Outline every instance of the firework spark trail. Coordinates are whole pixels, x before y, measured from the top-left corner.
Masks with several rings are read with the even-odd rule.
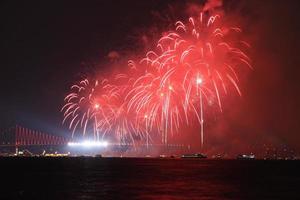
[[[131,88],[132,86],[133,79],[129,77],[125,74],[119,74],[115,76],[114,81],[115,83],[112,85],[116,90],[117,95],[113,98],[109,102],[111,108],[109,111],[111,116],[109,125],[110,123],[109,131],[115,133],[120,143],[124,143],[128,142],[135,143],[135,138],[139,138],[144,137],[145,128],[139,123],[137,123],[137,119],[138,115],[136,112],[128,112],[128,104],[126,101],[126,96]]]
[[[238,80],[234,68],[238,67],[241,63],[246,63],[251,68],[249,64],[250,60],[243,51],[233,45],[231,41],[225,41],[229,31],[241,32],[241,29],[234,27],[226,28],[228,27],[220,27],[216,20],[221,16],[217,15],[205,18],[209,19],[205,22],[203,13],[200,13],[200,20],[198,21],[193,18],[189,18],[189,26],[185,25],[181,22],[177,22],[176,30],[184,32],[180,35],[190,34],[190,37],[181,37],[174,39],[181,42],[178,46],[175,42],[174,48],[175,52],[180,52],[177,56],[181,65],[188,66],[196,70],[194,74],[196,80],[197,94],[199,94],[200,108],[201,141],[203,146],[204,125],[203,110],[203,86],[214,89],[214,93],[210,93],[216,97],[220,111],[222,111],[222,107],[219,87],[221,85],[225,95],[227,92],[226,85],[229,85],[225,82],[226,78],[233,84],[239,94],[242,95],[237,84]],[[238,63],[232,63],[232,60],[236,60]],[[171,34],[176,36],[181,34]],[[232,78],[233,74],[236,80]],[[227,48],[223,48],[224,45]],[[193,81],[193,78],[189,79]]]
[[[249,58],[243,50],[251,46],[244,41],[236,40],[236,35],[242,32],[241,28],[228,26],[222,22],[220,14],[211,16],[201,12],[198,16],[189,18],[186,23],[181,21],[175,22],[175,31],[170,31],[158,40],[157,49],[147,52],[145,58],[136,62],[132,60],[128,61],[130,75],[118,74],[109,80],[104,80],[99,85],[97,80],[92,88],[88,80],[83,80],[77,85],[71,87],[72,92],[65,97],[66,104],[62,109],[64,116],[63,124],[68,119],[70,128],[73,133],[80,124],[85,135],[88,122],[94,125],[94,133],[99,139],[99,132],[104,136],[108,133],[115,135],[119,140],[124,142],[130,140],[134,142],[136,138],[145,139],[148,146],[150,134],[160,133],[164,144],[168,142],[169,133],[173,134],[179,130],[181,125],[191,123],[190,116],[194,116],[198,121],[201,127],[201,141],[202,147],[204,140],[204,112],[207,106],[217,105],[222,113],[222,97],[229,94],[229,87],[233,86],[239,95],[243,95],[238,84],[239,68],[244,65],[252,69]],[[137,73],[131,73],[133,69]]]
[[[204,118],[203,116],[204,108],[203,95],[210,103],[215,98],[221,113],[222,109],[221,92],[227,94],[227,88],[230,84],[234,86],[239,95],[242,95],[238,85],[238,76],[236,70],[240,65],[245,65],[252,69],[249,58],[238,46],[250,46],[243,41],[238,41],[230,40],[230,36],[236,33],[240,33],[241,29],[237,27],[227,27],[219,22],[220,15],[209,16],[201,12],[199,17],[190,17],[187,24],[180,21],[176,22],[175,27],[175,31],[171,31],[163,37],[159,39],[157,46],[160,50],[160,54],[154,51],[149,51],[141,62],[156,69],[161,74],[160,83],[160,87],[167,85],[176,85],[176,88],[172,87],[172,90],[181,95],[178,102],[178,106],[183,107],[186,118],[186,123],[188,123],[188,115],[190,110],[194,111],[201,126],[201,142],[203,146],[204,124]],[[173,108],[169,106],[169,101],[172,97],[173,93],[167,93],[162,101],[166,103],[161,106],[164,107],[162,117],[165,125],[164,129],[169,130],[169,124],[172,131],[172,122],[168,118],[169,113]],[[167,138],[167,132],[164,132],[164,138]]]
[[[95,94],[95,90],[98,85],[98,80],[91,84],[88,79],[84,79],[77,84],[71,86],[71,93],[67,95],[64,99],[66,103],[61,110],[64,114],[63,125],[67,121],[69,121],[69,127],[72,131],[72,137],[76,129],[80,127],[83,131],[83,135],[85,135],[90,122],[92,124],[94,136],[96,136],[96,126],[95,128],[96,122],[96,107],[93,107],[94,103]]]

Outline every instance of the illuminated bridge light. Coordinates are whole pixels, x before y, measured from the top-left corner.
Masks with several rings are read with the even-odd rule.
[[[108,146],[108,142],[106,141],[85,141],[81,142],[70,142],[69,141],[68,146],[73,146],[88,147],[106,147]]]

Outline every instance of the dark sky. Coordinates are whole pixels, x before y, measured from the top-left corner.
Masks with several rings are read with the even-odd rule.
[[[60,2],[47,2],[33,1],[27,2],[7,1],[2,3],[0,12],[1,34],[1,83],[2,87],[1,104],[1,126],[8,126],[16,123],[34,128],[51,129],[55,127],[61,128],[59,125],[61,118],[59,111],[63,103],[63,99],[71,84],[78,80],[82,72],[86,71],[84,63],[88,63],[97,60],[101,61],[111,50],[126,48],[126,39],[136,26],[144,26],[144,19],[148,24],[151,17],[150,11],[161,7],[158,2],[152,1],[143,2],[139,1],[97,1],[86,3],[75,3],[70,1]]]
[[[149,0],[145,1],[137,0],[121,1],[112,0],[108,1],[81,1],[77,3],[70,1],[1,1],[0,8],[0,44],[1,80],[0,127],[3,128],[17,123],[32,128],[61,134],[66,131],[60,124],[62,118],[59,112],[64,96],[68,91],[70,85],[80,77],[82,73],[88,70],[84,63],[94,62],[105,58],[110,51],[132,49],[132,37],[138,29],[144,30],[156,23],[153,12],[165,11],[169,5],[180,5],[184,8],[184,1]],[[300,28],[299,22],[300,16],[298,1],[275,1],[271,0],[259,1],[231,1],[224,1],[223,9],[226,13],[236,18],[237,22],[242,25],[246,36],[252,44],[251,56],[255,70],[244,77],[242,88],[244,95],[241,99],[235,98],[234,102],[228,104],[224,112],[209,124],[208,131],[211,131],[216,139],[212,144],[226,143],[233,145],[245,140],[253,141],[265,137],[270,137],[275,140],[279,140],[300,150],[300,125],[299,108],[300,96],[299,92],[300,82],[299,42]]]

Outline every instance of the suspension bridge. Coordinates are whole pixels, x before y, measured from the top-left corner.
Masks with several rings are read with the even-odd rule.
[[[52,146],[59,145],[65,145],[68,143],[69,139],[64,137],[51,134],[36,130],[31,129],[17,125],[3,130],[0,130],[0,146],[13,146],[17,147],[36,146],[45,146],[54,145]]]

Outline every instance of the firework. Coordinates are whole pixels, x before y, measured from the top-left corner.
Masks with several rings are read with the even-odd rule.
[[[238,27],[232,27],[223,22],[220,15],[209,16],[207,12],[201,12],[198,16],[189,18],[187,22],[179,21],[175,23],[174,31],[170,31],[158,40],[157,45],[158,50],[149,51],[144,58],[136,62],[131,59],[128,63],[129,70],[128,74],[120,74],[111,76],[109,82],[106,78],[99,83],[95,80],[92,84],[86,79],[71,87],[71,93],[64,98],[66,103],[62,109],[64,116],[63,122],[68,121],[73,134],[77,128],[82,128],[84,135],[89,127],[92,127],[95,138],[104,137],[109,133],[121,143],[144,139],[148,145],[153,135],[160,135],[163,143],[167,143],[169,135],[178,132],[182,124],[189,125],[194,117],[200,125],[201,142],[203,146],[204,136],[204,121],[205,109],[211,107],[218,107],[222,113],[222,99],[231,92],[230,87],[234,88],[238,94],[242,95],[239,85],[239,69],[242,65],[252,69],[249,58],[245,52],[249,44],[236,38],[243,31]]]
[[[72,137],[79,126],[83,129],[83,134],[84,136],[91,120],[95,120],[95,114],[97,109],[99,105],[95,103],[95,107],[91,107],[94,105],[94,96],[95,89],[98,85],[97,80],[93,85],[86,78],[77,84],[71,86],[71,92],[65,98],[65,104],[61,110],[64,114],[63,125],[67,121],[69,121],[69,127],[72,131]],[[93,129],[96,130],[96,129],[93,124]]]
[[[110,95],[109,102],[107,102],[108,108],[106,111],[107,119],[97,126],[103,131],[113,133],[113,136],[117,139],[119,143],[130,143],[134,144],[136,140],[142,138],[144,133],[143,125],[137,122],[138,117],[138,113],[129,111],[128,104],[126,100],[126,96],[130,90],[133,79],[128,77],[128,75],[124,74],[119,74],[114,76],[111,83],[106,86],[110,91],[113,91],[114,95]]]
[[[169,92],[162,92],[163,98],[159,100],[164,114],[162,116],[166,130],[178,130],[178,123],[172,123],[173,114],[179,115],[184,113],[187,125],[189,123],[189,119],[188,115],[192,113],[196,116],[201,126],[201,142],[203,146],[204,126],[204,101],[206,100],[206,104],[211,106],[216,103],[222,112],[222,107],[221,94],[228,94],[228,88],[231,84],[235,88],[239,95],[242,95],[238,85],[238,75],[237,70],[240,66],[245,65],[252,69],[249,58],[242,49],[250,46],[245,41],[235,40],[237,34],[241,33],[241,29],[237,27],[228,27],[222,23],[220,15],[209,16],[201,12],[196,18],[190,17],[187,23],[177,21],[175,31],[169,31],[166,35],[159,39],[157,46],[160,53],[149,51],[141,62],[153,68],[158,71],[159,75],[154,77],[153,80],[157,80],[159,87],[156,91],[160,91],[164,88],[170,88]],[[163,137],[167,137],[166,131]],[[151,82],[151,86],[156,85]],[[175,106],[170,105],[175,102]],[[150,102],[153,99],[148,98]],[[174,129],[172,124],[177,128]]]

